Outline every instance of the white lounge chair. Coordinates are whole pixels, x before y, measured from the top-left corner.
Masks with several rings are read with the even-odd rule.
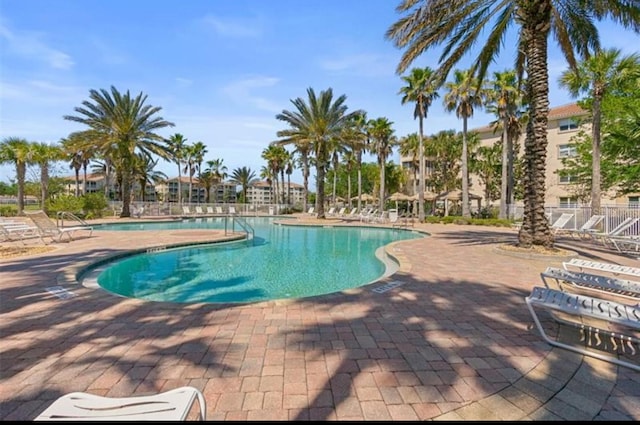
[[[222,215],[223,214],[223,210],[222,207],[218,206],[215,207],[216,214]]]
[[[584,270],[593,270],[602,273],[610,273],[616,276],[621,275],[625,275],[637,277],[640,277],[640,268],[638,267],[627,266],[616,264],[594,261],[575,258],[563,263],[563,269],[570,271],[576,269],[581,272]]]
[[[140,218],[144,212],[144,206],[138,207],[134,206],[132,210],[132,213],[134,217]]]
[[[215,214],[214,213],[213,207],[209,206],[207,206],[207,214],[211,215]]]
[[[193,387],[181,387],[154,395],[117,398],[105,397],[82,392],[75,392],[64,395],[56,400],[35,419],[35,421],[95,421],[99,420],[104,421],[184,421],[189,415],[197,398],[199,406],[199,420],[206,420],[206,404],[203,394],[197,389]]]
[[[195,213],[198,215],[204,215],[204,212],[201,206],[196,206],[195,209]]]
[[[593,234],[597,232],[597,225],[606,217],[603,215],[593,215],[579,228],[574,230],[570,229],[567,230],[570,236],[575,237],[573,236],[582,237],[589,237],[593,235]]]
[[[186,206],[182,206],[183,214],[187,216],[191,216],[192,214],[190,207],[185,205]]]
[[[65,235],[69,241],[73,240],[73,234],[78,231],[89,231],[89,236],[92,236],[93,226],[84,226],[58,227],[56,223],[50,218],[47,215],[44,211],[41,210],[37,211],[25,211],[25,215],[29,217],[38,229],[39,236],[44,244],[44,237],[48,237],[55,241],[61,241]]]
[[[237,214],[235,206],[229,206],[228,209],[229,214],[231,215],[235,215]]]
[[[18,222],[0,221],[0,237],[3,237],[0,240],[7,241],[21,241],[24,245],[24,240],[30,238],[39,236],[39,231],[38,227],[34,226],[30,226],[24,223]]]
[[[604,246],[615,247],[611,239],[612,238],[622,236],[626,231],[640,221],[640,218],[628,217],[619,224],[614,228],[608,232],[601,232],[593,233],[592,235],[594,239],[600,241]]]
[[[574,216],[574,214],[570,213],[564,213],[553,223],[550,227],[551,229],[554,234],[558,234],[567,230],[563,228],[568,224],[568,223]]]

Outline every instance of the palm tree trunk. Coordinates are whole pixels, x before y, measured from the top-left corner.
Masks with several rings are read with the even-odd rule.
[[[75,175],[75,196],[78,197],[79,197],[79,181],[80,183],[79,174],[80,168],[78,167],[74,167]]]
[[[468,152],[467,129],[467,118],[465,115],[463,118],[463,129],[462,162],[461,166],[462,182],[462,216],[466,218],[470,218],[471,216],[469,202],[469,190],[468,167]]]
[[[180,205],[182,204],[182,200],[181,181],[181,167],[179,162],[178,164],[178,204]]]
[[[507,148],[508,152],[507,167],[508,167],[507,174],[507,195],[506,193],[507,214],[506,218],[512,218],[513,214],[512,207],[514,204],[514,188],[515,184],[514,167],[514,154],[513,137],[509,132],[507,135]]]
[[[47,213],[47,208],[46,201],[48,197],[49,173],[48,163],[45,162],[41,164],[41,199],[42,197],[41,204],[41,209]]]
[[[591,202],[592,214],[600,214],[601,206],[601,180],[600,157],[600,148],[601,142],[600,138],[601,132],[601,96],[598,92],[598,90],[593,90],[596,92],[594,96],[592,108],[593,119],[592,126],[592,173],[591,196]]]
[[[499,218],[503,219],[507,218],[508,205],[508,135],[508,120],[505,116],[503,119],[502,146],[502,153],[501,176],[501,192],[500,197]]]
[[[526,69],[528,80],[527,88],[530,105],[530,116],[526,131],[524,158],[525,162],[524,185],[524,219],[518,235],[519,245],[525,247],[536,245],[547,247],[553,247],[553,236],[550,230],[549,223],[545,215],[545,177],[548,115],[549,105],[548,94],[547,41],[550,26],[551,5],[549,0],[525,0],[518,2],[520,7],[519,11],[521,15],[523,43],[527,60]]]
[[[423,129],[423,115],[422,109],[419,118],[419,135],[418,133],[419,141],[419,172],[420,178],[418,190],[418,214],[419,222],[423,223],[425,219],[424,202],[425,180],[424,148]]]
[[[384,204],[385,198],[384,200],[385,188],[385,178],[386,180],[385,171],[385,159],[382,155],[379,160],[380,174],[380,189],[379,196],[380,194],[379,203],[379,207],[380,211],[384,211]]]
[[[26,168],[26,164],[20,161],[16,163],[17,190],[17,215],[19,216],[23,215],[24,207],[25,188]]]

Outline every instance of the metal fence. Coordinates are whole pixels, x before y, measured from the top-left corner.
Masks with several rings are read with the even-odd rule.
[[[601,232],[608,232],[616,227],[627,218],[631,217],[636,218],[640,218],[640,208],[631,208],[627,206],[605,205],[600,207],[600,214],[606,216],[599,225]],[[581,206],[579,207],[570,207],[566,208],[560,207],[546,207],[545,210],[551,224],[564,213],[569,213],[574,215],[565,227],[569,229],[578,229],[593,215],[591,206]],[[524,212],[524,207],[518,206],[511,209],[511,216],[517,220],[522,219]],[[640,235],[640,223],[636,223],[623,234],[627,235]]]

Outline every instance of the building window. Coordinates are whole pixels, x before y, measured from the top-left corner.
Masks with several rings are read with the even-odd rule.
[[[559,200],[559,207],[562,208],[571,208],[578,207],[578,202],[576,197],[560,197]]]
[[[559,183],[562,184],[571,184],[576,182],[577,180],[576,176],[568,174],[562,175],[562,173],[559,177]]]
[[[558,154],[558,158],[564,158],[573,157],[577,156],[577,149],[575,144],[564,144],[558,146],[559,151]]]
[[[567,131],[574,130],[578,129],[578,125],[576,121],[570,118],[569,119],[565,119],[559,120],[559,131],[564,132],[562,131]]]
[[[629,196],[628,200],[628,204],[629,208],[639,208],[640,206],[640,196]]]

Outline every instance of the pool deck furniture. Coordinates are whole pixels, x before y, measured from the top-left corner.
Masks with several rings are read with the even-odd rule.
[[[574,258],[570,260],[563,262],[562,266],[566,270],[578,269],[579,271],[590,270],[613,274],[614,275],[626,275],[640,278],[640,267],[636,267],[596,261],[588,260],[578,258]]]
[[[597,274],[582,272],[570,271],[560,268],[552,267],[548,267],[541,273],[541,277],[546,287],[552,289],[558,288],[563,291],[575,289],[582,291],[598,293],[598,295],[605,295],[612,296],[616,298],[620,297],[628,302],[640,303],[640,282]],[[551,280],[555,281],[555,288],[548,282]]]
[[[51,405],[35,418],[35,421],[143,421],[182,421],[186,420],[196,400],[199,404],[199,420],[206,420],[206,404],[205,399],[201,391],[193,387],[185,386],[154,395],[125,397],[118,398],[106,397],[83,392],[75,392],[67,394],[55,400]]]
[[[564,232],[569,230],[564,228],[575,215],[571,213],[563,213],[556,221],[551,224],[550,228],[553,233],[557,235]]]
[[[604,220],[605,216],[603,215],[592,215],[584,224],[577,229],[567,229],[566,231],[571,237],[588,238],[598,231],[597,226]]]
[[[35,226],[31,226],[21,222],[13,221],[0,221],[0,241],[21,241],[24,245],[24,240],[27,239],[39,236],[39,229]]]
[[[623,304],[608,300],[570,293],[548,288],[534,287],[530,295],[525,298],[526,304],[538,330],[545,341],[552,345],[582,354],[640,371],[640,365],[637,354],[640,349],[640,307]],[[578,341],[572,340],[561,332],[548,332],[543,325],[536,309],[550,311],[555,321],[562,325],[573,327],[581,337]]]
[[[92,234],[93,228],[92,226],[81,226],[59,227],[57,225],[44,211],[40,210],[38,211],[25,211],[25,215],[29,217],[38,229],[39,235],[43,243],[45,243],[44,238],[51,238],[52,241],[60,242],[65,236],[69,242],[73,239],[73,235],[79,231],[89,231],[89,238]]]
[[[622,221],[614,228],[607,232],[596,232],[592,233],[593,239],[599,242],[603,245],[607,247],[614,248],[611,238],[617,237],[622,235],[629,229],[637,223],[640,222],[640,218],[628,217]]]

